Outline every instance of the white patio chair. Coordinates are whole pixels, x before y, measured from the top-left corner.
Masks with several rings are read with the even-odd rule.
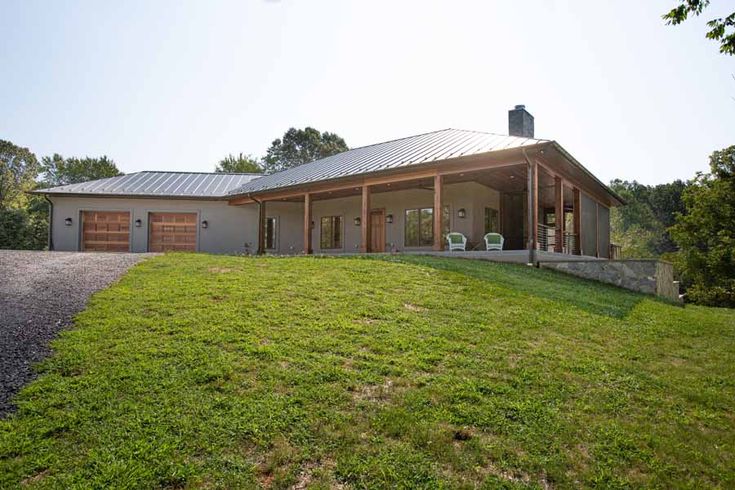
[[[455,250],[462,251],[466,251],[466,245],[467,241],[466,237],[462,234],[457,232],[452,232],[447,234],[446,238],[448,242],[448,248],[450,252]]]
[[[490,251],[491,250],[498,250],[502,251],[504,242],[504,238],[501,234],[497,233],[488,233],[484,236],[484,240],[486,245],[486,250]]]

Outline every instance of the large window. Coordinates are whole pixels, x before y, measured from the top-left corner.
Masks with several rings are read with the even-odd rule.
[[[433,208],[406,209],[405,213],[405,229],[404,246],[409,247],[429,246],[433,244]],[[449,206],[443,206],[442,213],[442,237],[444,237],[450,232],[450,215]]]
[[[265,248],[270,250],[277,249],[277,217],[267,217],[265,224]]]
[[[326,216],[321,218],[320,223],[320,249],[340,249],[343,247],[342,242],[342,216]]]
[[[484,233],[499,233],[500,230],[499,225],[499,215],[498,210],[490,207],[485,207],[484,212]]]

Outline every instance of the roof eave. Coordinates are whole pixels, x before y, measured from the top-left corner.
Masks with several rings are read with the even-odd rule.
[[[581,170],[590,178],[603,188],[609,195],[621,205],[626,205],[627,203],[623,198],[607,185],[601,181],[566,150],[555,140],[548,143],[568,160],[568,161]]]

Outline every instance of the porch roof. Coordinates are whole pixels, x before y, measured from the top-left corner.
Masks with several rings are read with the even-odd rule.
[[[324,181],[356,176],[456,158],[532,146],[551,142],[548,140],[525,138],[475,131],[452,129],[437,131],[352,149],[338,154],[253,180],[229,192],[231,196],[251,194]]]

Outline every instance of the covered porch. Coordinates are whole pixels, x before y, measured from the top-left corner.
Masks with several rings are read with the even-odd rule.
[[[497,155],[449,160],[427,167],[409,168],[399,172],[340,183],[322,183],[299,189],[291,189],[232,199],[231,205],[257,205],[259,209],[257,253],[289,254],[390,253],[442,253],[447,249],[446,235],[450,232],[460,233],[468,239],[465,254],[492,255],[514,261],[535,261],[534,254],[540,253],[569,256],[609,257],[609,213],[600,196],[582,190],[585,176],[568,164],[556,149],[502,152]],[[505,239],[503,252],[485,252],[484,235],[489,232],[500,233]]]

